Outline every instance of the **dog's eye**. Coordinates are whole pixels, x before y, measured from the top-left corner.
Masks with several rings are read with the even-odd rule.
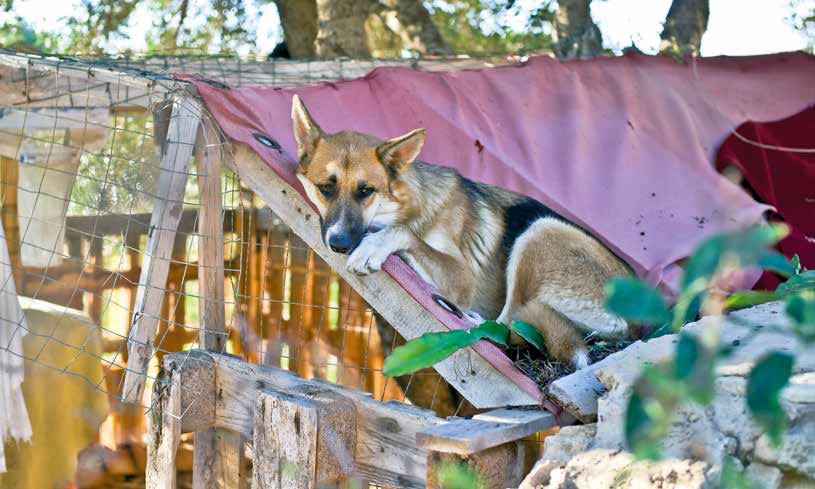
[[[318,189],[324,196],[329,197],[333,195],[335,187],[333,183],[325,183],[323,184],[318,184],[316,185]]]
[[[358,199],[362,199],[366,198],[372,194],[375,190],[373,187],[367,186],[363,186],[365,187],[361,187],[357,190],[356,195]]]

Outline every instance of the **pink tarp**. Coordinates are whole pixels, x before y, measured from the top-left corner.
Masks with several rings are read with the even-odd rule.
[[[638,55],[582,61],[562,62],[546,57],[533,58],[521,65],[446,73],[417,71],[405,68],[379,68],[360,79],[287,88],[250,87],[223,89],[192,77],[209,109],[229,138],[251,145],[278,173],[300,190],[300,184],[293,178],[295,146],[289,118],[292,94],[299,93],[317,122],[328,132],[350,129],[390,138],[418,127],[427,128],[427,141],[420,160],[456,168],[467,177],[528,194],[589,230],[627,261],[640,276],[672,292],[681,272],[674,263],[687,255],[706,235],[757,221],[766,208],[718,175],[711,165],[719,143],[744,120],[772,120],[794,113],[815,102],[815,58],[798,52],[771,56],[702,59],[683,66],[670,59]],[[421,303],[452,328],[465,326],[430,300],[429,289],[399,260],[391,257],[385,268]],[[518,372],[508,374],[528,392],[540,393],[531,381]],[[505,372],[513,371],[505,356],[498,360],[485,350],[485,357]],[[263,133],[283,148],[278,150],[261,143],[253,134]]]

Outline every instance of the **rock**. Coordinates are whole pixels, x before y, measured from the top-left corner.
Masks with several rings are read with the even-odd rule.
[[[715,398],[706,407],[689,401],[677,409],[667,434],[662,441],[662,454],[683,467],[696,467],[694,460],[703,461],[705,480],[696,478],[690,487],[700,487],[718,479],[725,457],[734,457],[747,467],[746,471],[764,487],[781,489],[815,487],[815,413],[815,346],[803,344],[792,331],[780,301],[737,312],[725,317],[708,317],[686,326],[683,331],[695,335],[706,345],[729,345],[735,347],[733,353],[719,362],[716,367]],[[563,488],[602,487],[674,487],[647,481],[639,476],[622,476],[635,469],[653,475],[662,470],[658,465],[636,466],[625,451],[624,428],[626,410],[632,387],[646,364],[672,360],[679,335],[667,335],[646,343],[638,342],[590,367],[556,382],[561,387],[559,402],[580,410],[580,419],[597,419],[595,425],[565,429],[545,443],[543,462],[538,466],[536,483],[527,487]],[[795,355],[794,375],[779,397],[790,424],[780,447],[774,448],[760,427],[754,422],[746,404],[745,395],[749,372],[761,357],[772,351],[781,351]],[[592,460],[574,452],[589,449],[595,454]],[[593,476],[587,471],[591,460],[599,464]]]
[[[772,302],[732,313],[726,317],[710,316],[684,326],[683,331],[700,336],[706,342],[721,332],[720,344],[738,346],[733,355],[720,364],[717,370],[718,375],[733,376],[746,376],[757,358],[770,351],[783,351],[800,352],[805,349],[791,332],[790,324],[784,313],[784,302]],[[581,421],[588,423],[598,419],[598,399],[617,385],[628,387],[637,379],[643,365],[660,363],[672,359],[678,335],[667,335],[645,342],[639,341],[599,362],[552,383],[549,392],[550,397]],[[800,355],[796,363],[796,372],[815,372],[815,355]]]
[[[557,434],[544,438],[544,449],[542,459],[556,461],[567,462],[578,454],[587,450],[591,447],[593,441],[596,434],[596,424],[589,425],[569,426],[561,428]]]
[[[562,468],[565,464],[561,461],[553,460],[539,459],[535,464],[528,475],[523,480],[518,489],[537,489],[545,486],[550,483],[550,475],[553,470]]]
[[[783,474],[780,469],[756,462],[749,465],[745,471],[747,478],[759,486],[763,489],[778,489],[780,486],[783,478]]]
[[[544,489],[632,489],[648,488],[674,489],[701,489],[714,487],[707,479],[708,464],[698,461],[669,459],[657,462],[636,461],[630,453],[618,450],[595,449],[572,458],[564,467],[552,470],[548,484],[537,487]]]
[[[550,473],[555,469],[563,467],[567,462],[580,453],[589,449],[593,441],[596,431],[596,425],[563,426],[557,434],[547,436],[544,440],[544,446],[542,458],[538,461],[520,485],[518,489],[534,489],[549,483],[550,479]]]
[[[785,470],[792,471],[815,480],[815,405],[813,405],[812,410],[791,421],[780,446],[776,450],[766,435],[761,435],[756,443],[754,457],[764,463],[777,466]],[[809,389],[815,389],[815,385],[811,385]]]

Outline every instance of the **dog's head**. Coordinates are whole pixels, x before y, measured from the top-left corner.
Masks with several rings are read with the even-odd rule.
[[[365,233],[395,224],[404,218],[407,192],[400,179],[420,152],[425,138],[424,129],[418,129],[400,137],[384,142],[370,135],[348,131],[331,134],[324,133],[310,115],[299,97],[294,95],[292,109],[293,132],[297,143],[299,164],[297,175],[320,214],[323,240],[334,252],[348,254],[358,245]]]

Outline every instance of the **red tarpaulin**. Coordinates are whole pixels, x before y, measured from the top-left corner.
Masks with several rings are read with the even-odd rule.
[[[586,61],[561,62],[547,57],[536,57],[520,65],[446,73],[418,71],[406,68],[380,68],[359,79],[286,88],[252,87],[226,89],[191,76],[206,104],[228,137],[251,146],[272,168],[302,193],[302,188],[294,176],[296,150],[290,123],[291,97],[298,93],[325,131],[358,130],[387,139],[421,126],[427,129],[427,142],[419,158],[425,162],[454,167],[471,179],[498,185],[531,196],[592,232],[631,265],[638,275],[673,292],[681,270],[675,265],[707,235],[756,222],[768,207],[757,203],[741,189],[719,176],[712,164],[717,148],[737,125],[749,119],[769,120],[787,116],[815,102],[815,58],[799,52],[767,56],[707,58],[680,64],[671,59],[637,54]],[[399,259],[392,256],[383,267],[420,303],[452,329],[471,326],[432,302],[430,289]],[[528,392],[540,396],[537,386],[517,369],[495,346],[481,340],[475,349]],[[269,137],[278,147],[264,145],[255,135]],[[753,286],[757,276],[742,285]]]

